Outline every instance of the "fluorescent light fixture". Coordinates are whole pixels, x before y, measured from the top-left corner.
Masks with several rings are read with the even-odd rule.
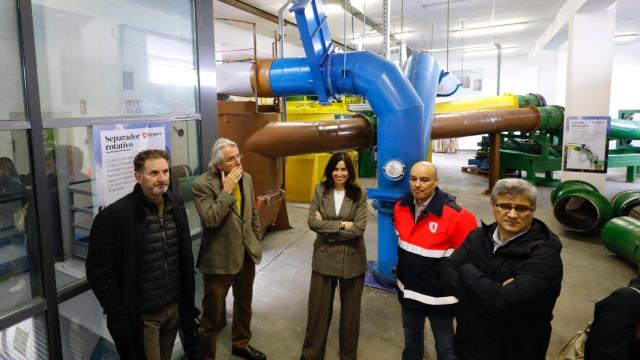
[[[522,22],[509,23],[501,24],[497,24],[482,26],[465,26],[464,30],[460,29],[452,30],[451,33],[452,35],[460,37],[471,37],[493,35],[515,32],[521,31],[528,27],[529,22],[524,21]]]
[[[494,48],[495,49],[486,49],[480,50],[466,51],[465,50],[463,54],[465,58],[470,57],[480,57],[484,56],[497,55],[498,51],[498,50]],[[506,48],[506,50],[503,46],[502,51],[502,55],[507,54],[515,52],[516,48],[517,47]]]
[[[489,44],[474,45],[464,46],[464,48],[460,47],[450,47],[448,51],[460,51],[462,50],[465,54],[469,53],[487,51],[493,51],[497,52],[495,45],[488,43]],[[435,49],[427,50],[431,53],[445,52],[448,50],[445,48],[437,48]],[[503,54],[506,50],[511,50],[517,47],[514,45],[502,45]]]
[[[354,37],[354,44],[358,45],[363,43],[368,44],[379,42],[381,42],[383,38],[383,35],[378,33],[372,33],[364,36],[356,34]],[[416,34],[412,32],[404,32],[400,33],[391,34],[395,39],[400,41],[405,40]]]
[[[619,33],[614,35],[614,42],[617,43],[622,43],[632,41],[638,38],[639,34],[635,33]]]

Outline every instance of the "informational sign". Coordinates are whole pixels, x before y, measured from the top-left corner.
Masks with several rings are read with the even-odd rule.
[[[93,137],[95,153],[95,166],[96,190],[97,198],[95,207],[98,211],[131,192],[136,182],[134,175],[133,160],[136,154],[146,149],[161,149],[170,152],[169,124],[160,122],[142,124],[138,123],[133,124],[99,125],[93,125]]]
[[[563,158],[563,171],[576,172],[603,173],[607,173],[608,140],[607,138],[610,121],[610,116],[568,116],[565,122]]]

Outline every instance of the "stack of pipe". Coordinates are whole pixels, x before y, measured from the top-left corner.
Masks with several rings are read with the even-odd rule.
[[[640,261],[640,191],[634,190],[627,190],[617,194],[612,198],[611,202],[615,218],[608,222],[604,227],[602,231],[603,244],[609,250],[632,264],[637,265]]]
[[[577,232],[586,232],[597,231],[608,221],[613,217],[613,211],[610,203],[592,184],[579,180],[569,180],[562,183],[553,190],[551,194],[551,201],[554,207],[554,214],[557,220],[568,229]]]
[[[578,180],[570,180],[562,183],[551,192],[551,201],[554,207],[554,214],[557,220],[568,229],[577,232],[587,232],[596,231],[602,228],[603,245],[610,251],[634,265],[640,264],[640,191],[634,190],[629,190],[618,193],[609,202],[592,184]]]

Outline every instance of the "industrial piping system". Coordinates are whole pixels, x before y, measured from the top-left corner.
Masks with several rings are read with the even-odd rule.
[[[389,282],[394,282],[392,269],[395,265],[396,249],[396,236],[392,225],[391,213],[393,205],[408,189],[407,167],[424,158],[427,148],[424,131],[426,127],[423,112],[423,103],[407,79],[395,65],[379,56],[369,52],[334,53],[325,16],[320,4],[314,0],[299,0],[294,3],[290,10],[295,14],[307,58],[282,58],[267,62],[258,62],[255,67],[254,86],[260,96],[317,95],[321,103],[328,102],[330,96],[343,93],[364,95],[378,117],[378,147],[379,151],[378,188],[369,190],[369,197],[379,202],[378,230],[379,254],[378,276]],[[436,98],[434,92],[428,106],[433,107]],[[438,67],[435,79],[439,79],[440,71]]]
[[[546,100],[542,95],[536,94],[516,95],[508,94],[497,96],[493,96],[442,102],[435,103],[435,114],[477,110],[493,110],[514,109],[526,107],[530,106],[541,107],[547,106]]]
[[[287,156],[303,154],[314,152],[346,150],[351,149],[366,148],[371,140],[373,130],[368,120],[359,114],[351,118],[311,122],[301,122],[271,123],[260,129],[248,139],[245,145],[248,149],[270,157]],[[509,131],[531,131],[541,129],[556,129],[562,126],[563,112],[562,107],[552,106],[539,108],[529,107],[525,108],[489,111],[474,111],[446,114],[436,114],[432,116],[431,133],[431,139],[437,139],[468,136]]]
[[[418,125],[425,127],[424,128],[414,129],[418,131],[424,136],[423,143],[426,149],[418,149],[425,151],[420,153],[426,159],[429,141],[431,140],[432,119],[434,108],[430,105],[434,103],[438,88],[439,81],[444,73],[435,59],[426,52],[422,51],[410,57],[407,62],[405,74],[425,105],[423,108],[423,117],[424,121]]]

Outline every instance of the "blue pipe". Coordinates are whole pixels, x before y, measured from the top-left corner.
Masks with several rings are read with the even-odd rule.
[[[304,95],[311,95],[315,94],[315,89],[311,72],[306,58],[278,58],[273,61],[269,75],[269,79],[272,92],[277,96]]]
[[[432,56],[425,52],[421,52],[411,56],[408,60],[405,74],[421,99],[424,104],[434,104],[442,74],[444,73],[441,69],[439,65]],[[424,106],[423,113],[423,123],[424,129],[420,132],[424,134],[423,145],[419,150],[424,155],[423,159],[426,159],[431,133],[432,121],[434,106]]]
[[[386,282],[395,283],[394,269],[397,262],[397,240],[392,219],[392,212],[395,202],[408,192],[409,187],[408,174],[411,164],[425,159],[428,142],[425,136],[426,127],[423,103],[413,87],[397,66],[381,57],[370,52],[364,51],[345,53],[332,53],[323,69],[323,80],[331,95],[344,93],[361,95],[366,97],[378,119],[378,188],[369,190],[369,198],[377,200],[378,210],[378,276]],[[271,66],[270,77],[270,85],[274,94],[278,96],[315,94],[316,87],[306,58],[285,58],[274,60]],[[420,83],[431,84],[431,77],[419,71]],[[429,103],[428,120],[432,116],[435,92],[431,91],[434,97]],[[436,63],[438,71],[434,81],[436,88],[440,70]]]

